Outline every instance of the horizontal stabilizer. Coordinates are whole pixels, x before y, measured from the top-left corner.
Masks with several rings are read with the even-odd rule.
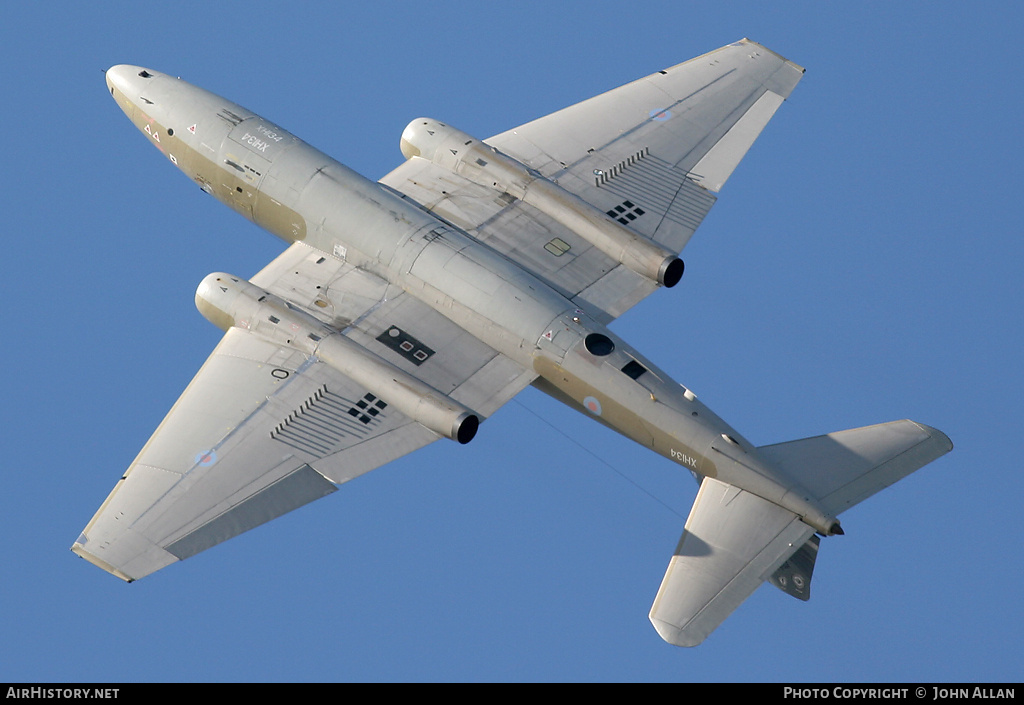
[[[804,545],[814,530],[790,511],[750,493],[712,478],[705,478],[687,521],[684,532],[666,573],[650,613],[650,618],[656,630],[667,641],[678,646],[697,646],[732,613],[758,586]]]
[[[854,429],[758,448],[763,456],[812,493],[827,512],[839,514],[950,451],[953,447],[949,438],[939,430],[907,420]]]

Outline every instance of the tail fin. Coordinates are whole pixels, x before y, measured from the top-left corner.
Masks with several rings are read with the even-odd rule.
[[[820,542],[819,536],[812,535],[799,550],[795,553],[768,578],[768,582],[786,593],[803,601],[808,601],[810,597],[810,585]]]

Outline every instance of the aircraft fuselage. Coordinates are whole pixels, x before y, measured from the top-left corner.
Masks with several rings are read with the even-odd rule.
[[[107,86],[117,103],[157,149],[205,191],[286,242],[301,241],[402,288],[502,354],[540,375],[535,386],[696,474],[717,478],[791,510],[820,533],[837,533],[839,523],[801,487],[762,458],[754,447],[692,394],[575,303],[530,272],[408,198],[353,171],[253,112],[179,79],[138,67],[121,65],[107,71]]]

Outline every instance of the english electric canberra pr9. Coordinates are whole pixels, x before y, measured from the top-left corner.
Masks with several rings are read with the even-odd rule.
[[[441,438],[470,443],[480,423],[530,384],[695,474],[701,486],[649,616],[661,637],[675,645],[696,646],[765,580],[806,600],[820,536],[842,534],[838,514],[952,449],[949,439],[936,429],[906,420],[757,448],[682,386],[606,326],[657,288],[674,286],[684,273],[679,254],[716,200],[715,195],[802,75],[804,69],[750,40],[743,40],[482,141],[436,119],[413,119],[400,138],[406,162],[378,182],[368,180],[251,111],[181,80],[140,66],[117,65],[105,73],[113,99],[159,151],[201,188],[290,245],[252,280],[225,273],[208,274],[195,295],[200,312],[226,334],[72,547],[73,552],[124,580],[133,581],[330,493],[341,484]]]

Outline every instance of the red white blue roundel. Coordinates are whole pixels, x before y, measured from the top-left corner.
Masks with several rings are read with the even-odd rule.
[[[217,458],[216,452],[212,450],[209,450],[198,453],[195,458],[195,461],[198,465],[206,467],[212,465],[216,462]]]
[[[597,399],[591,396],[587,396],[583,401],[584,407],[590,412],[596,416],[600,416],[602,412],[601,404]]]

